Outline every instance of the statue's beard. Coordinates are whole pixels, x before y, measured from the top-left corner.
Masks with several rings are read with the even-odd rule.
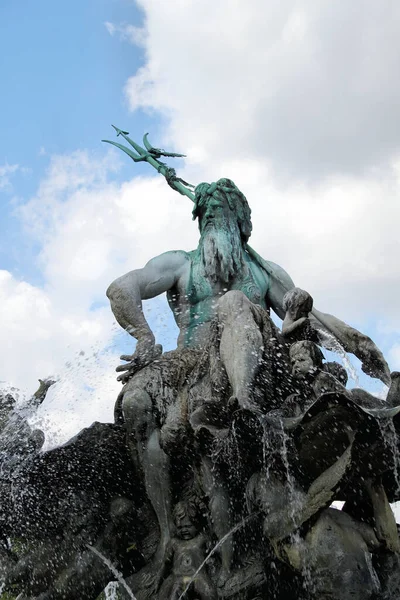
[[[236,275],[246,269],[247,269],[243,254],[243,247],[239,228],[237,222],[232,219],[219,219],[217,223],[210,222],[205,228],[202,233],[199,246],[204,276],[214,282],[220,281],[228,283]]]

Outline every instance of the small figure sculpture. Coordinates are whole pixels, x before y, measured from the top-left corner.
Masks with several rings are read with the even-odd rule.
[[[335,376],[331,374],[329,366],[325,371],[323,362],[324,358],[322,353],[316,344],[307,340],[296,342],[291,345],[289,353],[293,371],[293,376],[305,384],[303,392],[306,397],[313,401],[317,399],[323,394],[329,392],[339,392],[346,393],[345,387]]]
[[[177,600],[187,590],[192,589],[196,597],[200,600],[217,600],[218,596],[214,585],[208,575],[206,565],[197,573],[205,558],[206,552],[207,539],[205,535],[199,532],[194,522],[196,516],[187,502],[178,502],[173,512],[176,529],[176,537],[172,538],[167,553],[167,563],[172,560],[172,571],[164,581],[158,595],[159,600]]]
[[[296,287],[286,293],[282,302],[285,313],[285,317],[282,324],[282,332],[285,337],[293,337],[294,335],[298,336],[300,332],[301,339],[308,339],[312,334],[310,326],[309,315],[313,307],[313,298],[305,291]]]

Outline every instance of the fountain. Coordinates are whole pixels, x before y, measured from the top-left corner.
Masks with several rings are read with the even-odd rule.
[[[316,310],[311,295],[295,286],[286,271],[263,259],[247,244],[252,230],[250,209],[244,195],[229,178],[192,187],[159,159],[177,155],[152,147],[145,135],[142,148],[116,127],[131,148],[112,142],[135,161],[146,161],[164,175],[170,187],[194,201],[193,218],[198,218],[201,238],[197,249],[191,252],[173,251],[152,259],[144,268],[123,276],[112,283],[107,292],[117,322],[138,341],[134,352],[117,369],[123,387],[115,403],[115,423],[94,423],[61,447],[41,453],[43,437],[16,414],[10,396],[1,402],[9,416],[1,416],[0,465],[2,508],[0,558],[0,582],[6,598],[49,600],[94,600],[100,596],[141,600],[260,600],[267,597],[276,600],[397,600],[400,593],[400,538],[390,503],[400,500],[399,477],[400,373],[390,373],[384,357],[371,339],[333,316]],[[178,349],[163,353],[142,313],[142,301],[165,292],[179,329]],[[337,362],[327,362],[320,347],[358,356],[366,373],[390,386],[386,404],[363,389],[346,389],[347,373]],[[270,308],[284,321],[280,329],[270,318]],[[44,383],[36,401],[42,401],[47,390]],[[342,511],[332,506],[337,500],[343,503]]]

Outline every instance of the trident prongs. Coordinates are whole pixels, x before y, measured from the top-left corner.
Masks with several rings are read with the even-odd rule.
[[[152,156],[145,150],[128,137],[128,132],[122,130],[113,125],[111,126],[117,131],[117,137],[121,135],[136,151],[136,153],[119,143],[108,140],[102,140],[103,142],[111,144],[120,149],[124,152],[135,162],[139,162],[148,161],[148,158]]]
[[[161,157],[161,156],[170,157],[186,157],[186,155],[182,154],[168,152],[162,149],[152,147],[149,141],[147,136],[150,134],[146,133],[143,138],[143,142],[145,147],[148,151],[150,155],[157,159]]]
[[[128,132],[122,130],[112,125],[118,136],[122,136],[133,148],[135,152],[119,143],[108,140],[102,140],[103,142],[108,143],[120,149],[130,157],[135,162],[147,162],[161,174],[166,178],[168,185],[181,194],[186,196],[194,203],[194,194],[192,190],[187,188],[195,187],[177,176],[175,170],[158,159],[162,156],[171,157],[184,157],[185,155],[174,153],[169,153],[157,148],[153,148],[147,138],[147,132],[143,138],[145,149],[128,137]]]
[[[120,149],[128,155],[135,163],[138,162],[142,162],[147,160],[148,154],[142,156],[138,155],[135,155],[135,153],[121,144],[112,141],[106,140],[102,140],[102,142],[108,143]]]

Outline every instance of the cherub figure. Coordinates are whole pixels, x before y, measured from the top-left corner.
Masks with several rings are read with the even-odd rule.
[[[162,585],[158,596],[159,600],[177,600],[190,584],[188,592],[193,593],[193,597],[199,600],[217,600],[217,591],[208,574],[205,565],[196,575],[197,571],[205,559],[207,539],[205,535],[199,531],[195,523],[197,515],[195,511],[188,502],[177,502],[173,512],[173,517],[176,528],[176,536],[172,538],[167,551],[167,562],[172,562],[172,571]]]
[[[316,334],[312,330],[309,319],[309,315],[313,308],[313,299],[309,293],[299,288],[295,287],[286,293],[283,298],[282,304],[285,314],[282,326],[282,332],[284,336],[290,339],[305,339],[316,338]]]
[[[323,394],[329,392],[335,392],[346,393],[345,387],[332,373],[330,369],[325,370],[323,362],[324,357],[318,346],[314,343],[307,340],[302,340],[291,345],[289,353],[292,366],[292,373],[295,379],[305,384],[307,395],[312,400],[316,400]]]

